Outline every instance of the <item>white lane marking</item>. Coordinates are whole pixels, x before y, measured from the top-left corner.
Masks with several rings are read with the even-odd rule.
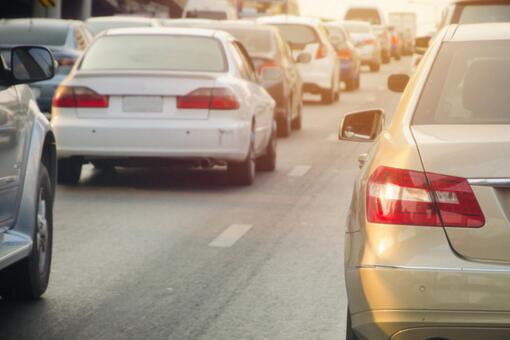
[[[311,168],[311,166],[307,165],[296,165],[288,174],[288,176],[293,177],[300,177],[306,175]]]
[[[328,141],[333,142],[337,142],[338,140],[338,135],[334,134],[330,134],[327,138]]]
[[[249,231],[253,226],[248,224],[232,224],[226,229],[215,239],[209,244],[209,247],[227,248],[231,247]]]

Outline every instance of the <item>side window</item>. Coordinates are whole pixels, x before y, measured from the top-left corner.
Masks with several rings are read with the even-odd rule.
[[[80,28],[76,27],[74,31],[74,34],[76,46],[79,50],[84,50],[87,46],[87,42],[86,38],[83,34]]]

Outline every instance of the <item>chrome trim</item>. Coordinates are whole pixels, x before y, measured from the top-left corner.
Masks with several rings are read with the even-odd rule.
[[[478,186],[485,186],[501,188],[510,188],[510,178],[479,178],[477,179],[468,179],[468,183],[471,185]]]
[[[0,186],[15,183],[19,181],[19,176],[6,176],[8,177],[4,177],[0,178]]]
[[[455,268],[439,267],[422,267],[410,266],[388,265],[363,265],[359,266],[351,267],[356,270],[359,269],[383,269],[402,270],[425,271],[430,271],[453,272],[463,272],[474,273],[478,272],[483,273],[510,273],[510,267],[507,269],[493,268],[495,269],[484,268],[486,269],[474,268],[463,268],[459,267]]]

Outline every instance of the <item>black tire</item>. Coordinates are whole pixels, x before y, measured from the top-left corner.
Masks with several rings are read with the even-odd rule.
[[[298,117],[295,118],[292,122],[292,129],[295,130],[301,130],[302,128],[302,116],[303,106],[302,101],[299,106],[298,113]]]
[[[290,136],[292,131],[292,99],[289,98],[288,102],[287,103],[287,108],[286,112],[285,117],[279,120],[278,123],[278,136],[283,137],[285,138]]]
[[[398,61],[402,60],[401,59],[401,55],[400,54],[396,54],[395,56],[395,60]]]
[[[327,105],[333,104],[335,97],[334,89],[332,87],[331,89],[327,89],[322,91],[321,96],[321,103]]]
[[[248,154],[245,160],[241,162],[229,162],[227,165],[227,172],[229,180],[232,185],[241,186],[250,186],[254,183],[256,171],[256,161],[254,151],[254,137],[252,136],[251,146]]]
[[[273,124],[273,127],[271,135],[270,140],[267,146],[265,155],[262,156],[257,159],[257,170],[267,172],[271,172],[275,171],[276,167],[277,155],[277,147],[276,124]]]
[[[17,263],[7,268],[0,273],[0,295],[3,299],[10,300],[34,300],[39,298],[47,290],[51,268],[52,248],[53,216],[53,190],[49,174],[45,166],[41,164],[41,168],[39,174],[37,205],[33,238],[33,247],[28,257]]]
[[[355,79],[350,79],[345,82],[346,86],[346,91],[351,92],[357,89],[358,88],[357,85],[358,80],[357,78]]]
[[[381,57],[382,62],[383,64],[387,64],[390,63],[391,60],[389,52],[383,51]]]
[[[346,324],[346,340],[358,340],[358,338],[355,334],[352,328],[352,323],[350,313],[348,309],[347,313]]]
[[[360,89],[361,85],[361,77],[359,71],[357,76],[356,83],[356,89]]]
[[[58,164],[58,182],[62,184],[69,185],[75,185],[78,183],[81,176],[82,167],[82,163],[81,159],[72,157],[74,158],[59,159]]]
[[[379,72],[380,70],[380,65],[381,67],[380,63],[376,62],[372,62],[370,65],[370,71],[373,72]]]

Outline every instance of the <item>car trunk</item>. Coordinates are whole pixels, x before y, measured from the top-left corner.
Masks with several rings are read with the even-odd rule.
[[[200,88],[213,88],[217,80],[214,75],[200,75],[190,72],[143,72],[81,72],[75,78],[73,85],[86,87],[98,93],[109,97],[109,103],[107,108],[78,108],[76,111],[79,118],[120,118],[167,119],[208,119],[209,109],[177,109],[177,98],[188,94]]]
[[[510,180],[505,181],[510,178],[510,135],[508,131],[508,125],[500,124],[498,125],[414,125],[412,129],[422,160],[425,171],[429,173],[434,173],[465,178],[469,180],[472,188],[485,217],[485,225],[480,228],[457,228],[447,227],[445,230],[453,250],[463,257],[473,260],[496,262],[510,262]]]

